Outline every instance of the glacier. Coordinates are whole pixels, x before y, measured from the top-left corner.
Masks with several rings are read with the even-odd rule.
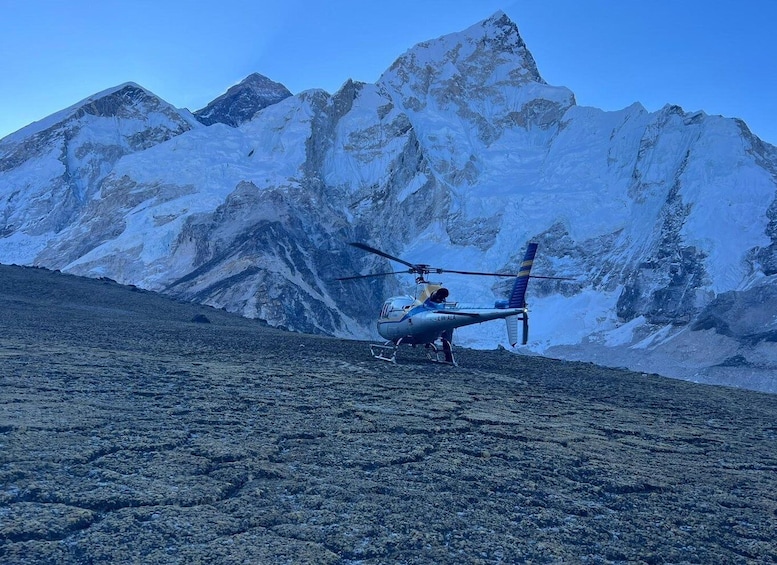
[[[528,240],[540,243],[534,273],[575,278],[573,282],[536,279],[530,283],[531,336],[521,353],[588,361],[708,383],[777,391],[777,148],[753,136],[744,122],[669,105],[652,113],[637,103],[616,112],[578,106],[570,89],[545,83],[514,22],[501,11],[467,29],[418,44],[400,56],[373,85],[349,80],[334,94],[315,89],[292,95],[283,86],[255,73],[201,110],[178,109],[133,82],[107,90],[0,139],[0,262],[40,266],[92,277],[104,277],[217,307],[291,330],[362,339],[375,338],[374,317],[386,295],[415,292],[408,275],[339,283],[336,277],[394,269],[386,261],[349,247],[345,242],[359,240],[411,261],[453,269],[515,272]],[[443,280],[456,301],[489,305],[506,293],[506,283],[449,275]],[[456,344],[476,348],[506,346],[503,324],[492,322],[458,331]]]

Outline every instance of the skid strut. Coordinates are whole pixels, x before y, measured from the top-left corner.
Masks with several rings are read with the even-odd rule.
[[[396,363],[396,356],[398,345],[391,341],[388,341],[383,344],[370,344],[370,351],[374,358],[393,363]]]
[[[458,366],[453,353],[453,347],[451,341],[442,336],[439,340],[425,345],[427,358],[432,362],[451,365]],[[388,341],[382,344],[371,344],[369,345],[372,356],[377,359],[393,363],[396,363],[397,351],[400,345],[402,345],[402,338],[396,342]]]
[[[429,360],[433,362],[453,365],[458,367],[453,354],[453,349],[451,341],[442,337],[439,342],[430,343],[426,345],[427,351],[426,353]]]

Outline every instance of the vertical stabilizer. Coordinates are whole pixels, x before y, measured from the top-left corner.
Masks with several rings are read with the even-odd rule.
[[[513,348],[518,342],[518,315],[513,315],[505,318],[506,323],[507,327],[508,341]]]
[[[510,308],[525,308],[525,297],[530,273],[538,245],[537,243],[529,243],[518,274],[514,283],[508,306]]]

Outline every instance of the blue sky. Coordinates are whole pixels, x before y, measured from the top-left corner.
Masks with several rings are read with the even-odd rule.
[[[197,110],[254,71],[286,85],[294,93],[314,87],[333,92],[349,78],[372,83],[399,56],[415,43],[464,29],[501,9],[517,24],[547,83],[571,88],[580,104],[615,111],[638,101],[653,112],[669,102],[691,110],[742,118],[756,135],[777,145],[777,41],[773,24],[777,21],[777,3],[770,0],[510,0],[395,0],[389,3],[342,0],[267,0],[206,2],[175,0],[68,0],[0,0],[0,138],[94,93],[128,81],[136,82],[176,106]]]

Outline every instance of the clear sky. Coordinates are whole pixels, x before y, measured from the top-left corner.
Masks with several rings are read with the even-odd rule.
[[[691,111],[742,118],[760,138],[777,145],[777,0],[394,0],[385,3],[366,0],[225,0],[204,2],[177,0],[0,0],[0,137],[107,88],[132,80],[174,105],[197,110],[254,71],[282,83],[294,93],[315,87],[334,92],[349,78],[374,83],[393,61],[415,43],[464,29],[501,9],[516,23],[547,83],[571,88],[580,104],[615,111],[638,101],[652,112],[671,102]]]

